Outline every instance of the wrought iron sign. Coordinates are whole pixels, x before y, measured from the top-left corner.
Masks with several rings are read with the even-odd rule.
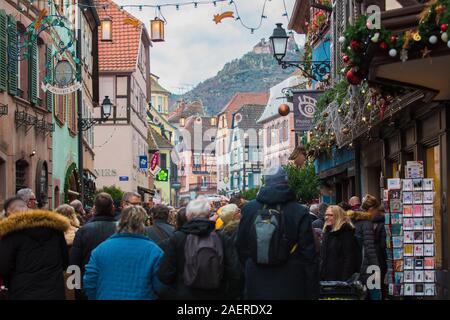
[[[316,81],[327,81],[331,70],[330,61],[290,61],[278,60],[279,64],[283,69],[287,69],[289,67],[295,67],[301,70],[307,77]]]

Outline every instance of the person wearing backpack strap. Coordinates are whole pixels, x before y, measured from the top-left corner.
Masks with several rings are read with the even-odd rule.
[[[170,287],[168,294],[164,294],[164,298],[171,299],[193,300],[206,299],[218,300],[227,299],[236,299],[240,293],[240,266],[236,251],[231,239],[216,232],[214,222],[209,220],[210,207],[207,199],[198,199],[190,202],[186,209],[187,222],[168,240],[164,247],[165,253],[160,265],[158,276],[162,283]]]
[[[319,294],[318,257],[315,246],[314,236],[308,209],[296,201],[295,194],[289,189],[286,172],[281,166],[267,169],[264,175],[265,185],[261,187],[256,199],[249,202],[243,207],[236,242],[238,252],[241,262],[245,267],[245,299],[317,299]]]
[[[145,228],[145,232],[148,237],[160,246],[164,241],[172,236],[175,230],[173,226],[168,223],[170,209],[164,205],[157,205],[150,210],[153,215],[154,222],[153,225]]]

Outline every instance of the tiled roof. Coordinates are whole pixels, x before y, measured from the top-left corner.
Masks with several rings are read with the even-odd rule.
[[[151,126],[149,128],[149,135],[151,135],[154,142],[158,149],[164,148],[165,149],[169,149],[173,148],[173,145],[156,130]]]
[[[154,93],[162,93],[170,95],[171,93],[160,85],[156,79],[152,76],[151,79],[151,92]]]
[[[227,118],[227,127],[231,129],[232,121],[232,114],[238,109],[244,105],[251,104],[266,105],[268,101],[269,97],[269,93],[263,92],[258,93],[236,93],[223,109],[221,111],[218,115],[225,113]]]
[[[98,29],[98,35],[99,39],[98,43],[99,51],[99,71],[116,71],[133,72],[136,68],[138,55],[142,31],[146,35],[145,25],[129,13],[124,10],[120,10],[120,7],[111,0],[95,0],[97,10],[100,20],[110,17],[112,21],[112,41],[102,41],[102,31],[100,26]],[[137,27],[124,21],[128,18],[139,22]]]
[[[197,101],[196,102],[188,103],[187,103],[183,101],[179,102],[178,107],[169,115],[168,120],[168,121],[172,123],[178,123],[181,117],[187,118],[191,116],[202,116],[204,115],[204,111],[202,103]]]
[[[263,124],[257,123],[257,121],[260,117],[264,111],[266,105],[244,105],[236,111],[233,115],[233,128],[237,127],[244,130],[249,129],[259,129],[263,128]],[[240,120],[238,123],[236,120],[236,115],[240,114]]]

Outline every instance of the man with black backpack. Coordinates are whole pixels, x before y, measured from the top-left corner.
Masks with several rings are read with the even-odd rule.
[[[197,199],[189,203],[186,209],[187,223],[182,226],[165,244],[163,249],[165,253],[161,261],[158,273],[159,280],[169,287],[169,292],[164,294],[164,298],[173,299],[234,299],[238,297],[240,292],[240,266],[235,248],[230,239],[216,232],[214,223],[208,219],[210,212],[210,203],[205,199]]]
[[[255,200],[249,202],[243,208],[237,238],[237,246],[239,257],[245,268],[245,299],[317,299],[319,295],[318,258],[315,248],[314,236],[308,209],[297,202],[294,193],[289,189],[286,171],[280,167],[269,168],[264,177],[265,185],[261,188]]]

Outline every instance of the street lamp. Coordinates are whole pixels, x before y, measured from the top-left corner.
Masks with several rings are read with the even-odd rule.
[[[112,103],[109,98],[109,96],[105,96],[105,97],[101,105],[101,118],[80,118],[79,121],[80,121],[79,126],[80,131],[86,131],[96,124],[106,122],[111,115],[112,111]]]
[[[151,41],[154,42],[161,42],[165,41],[164,38],[164,21],[160,19],[157,17],[155,17],[155,19],[150,21],[151,27]]]
[[[286,56],[287,50],[287,46],[289,38],[286,32],[281,23],[277,23],[272,35],[269,39],[270,39],[271,47],[274,57],[284,70],[289,67],[296,67],[300,69],[305,76],[313,80],[318,81],[326,81],[329,79],[330,69],[330,60],[320,61],[286,61],[282,59]]]
[[[272,35],[269,39],[270,39],[272,50],[274,56],[278,62],[282,60],[285,57],[287,49],[287,45],[289,37],[288,36],[285,30],[282,26],[282,23],[277,23]]]

